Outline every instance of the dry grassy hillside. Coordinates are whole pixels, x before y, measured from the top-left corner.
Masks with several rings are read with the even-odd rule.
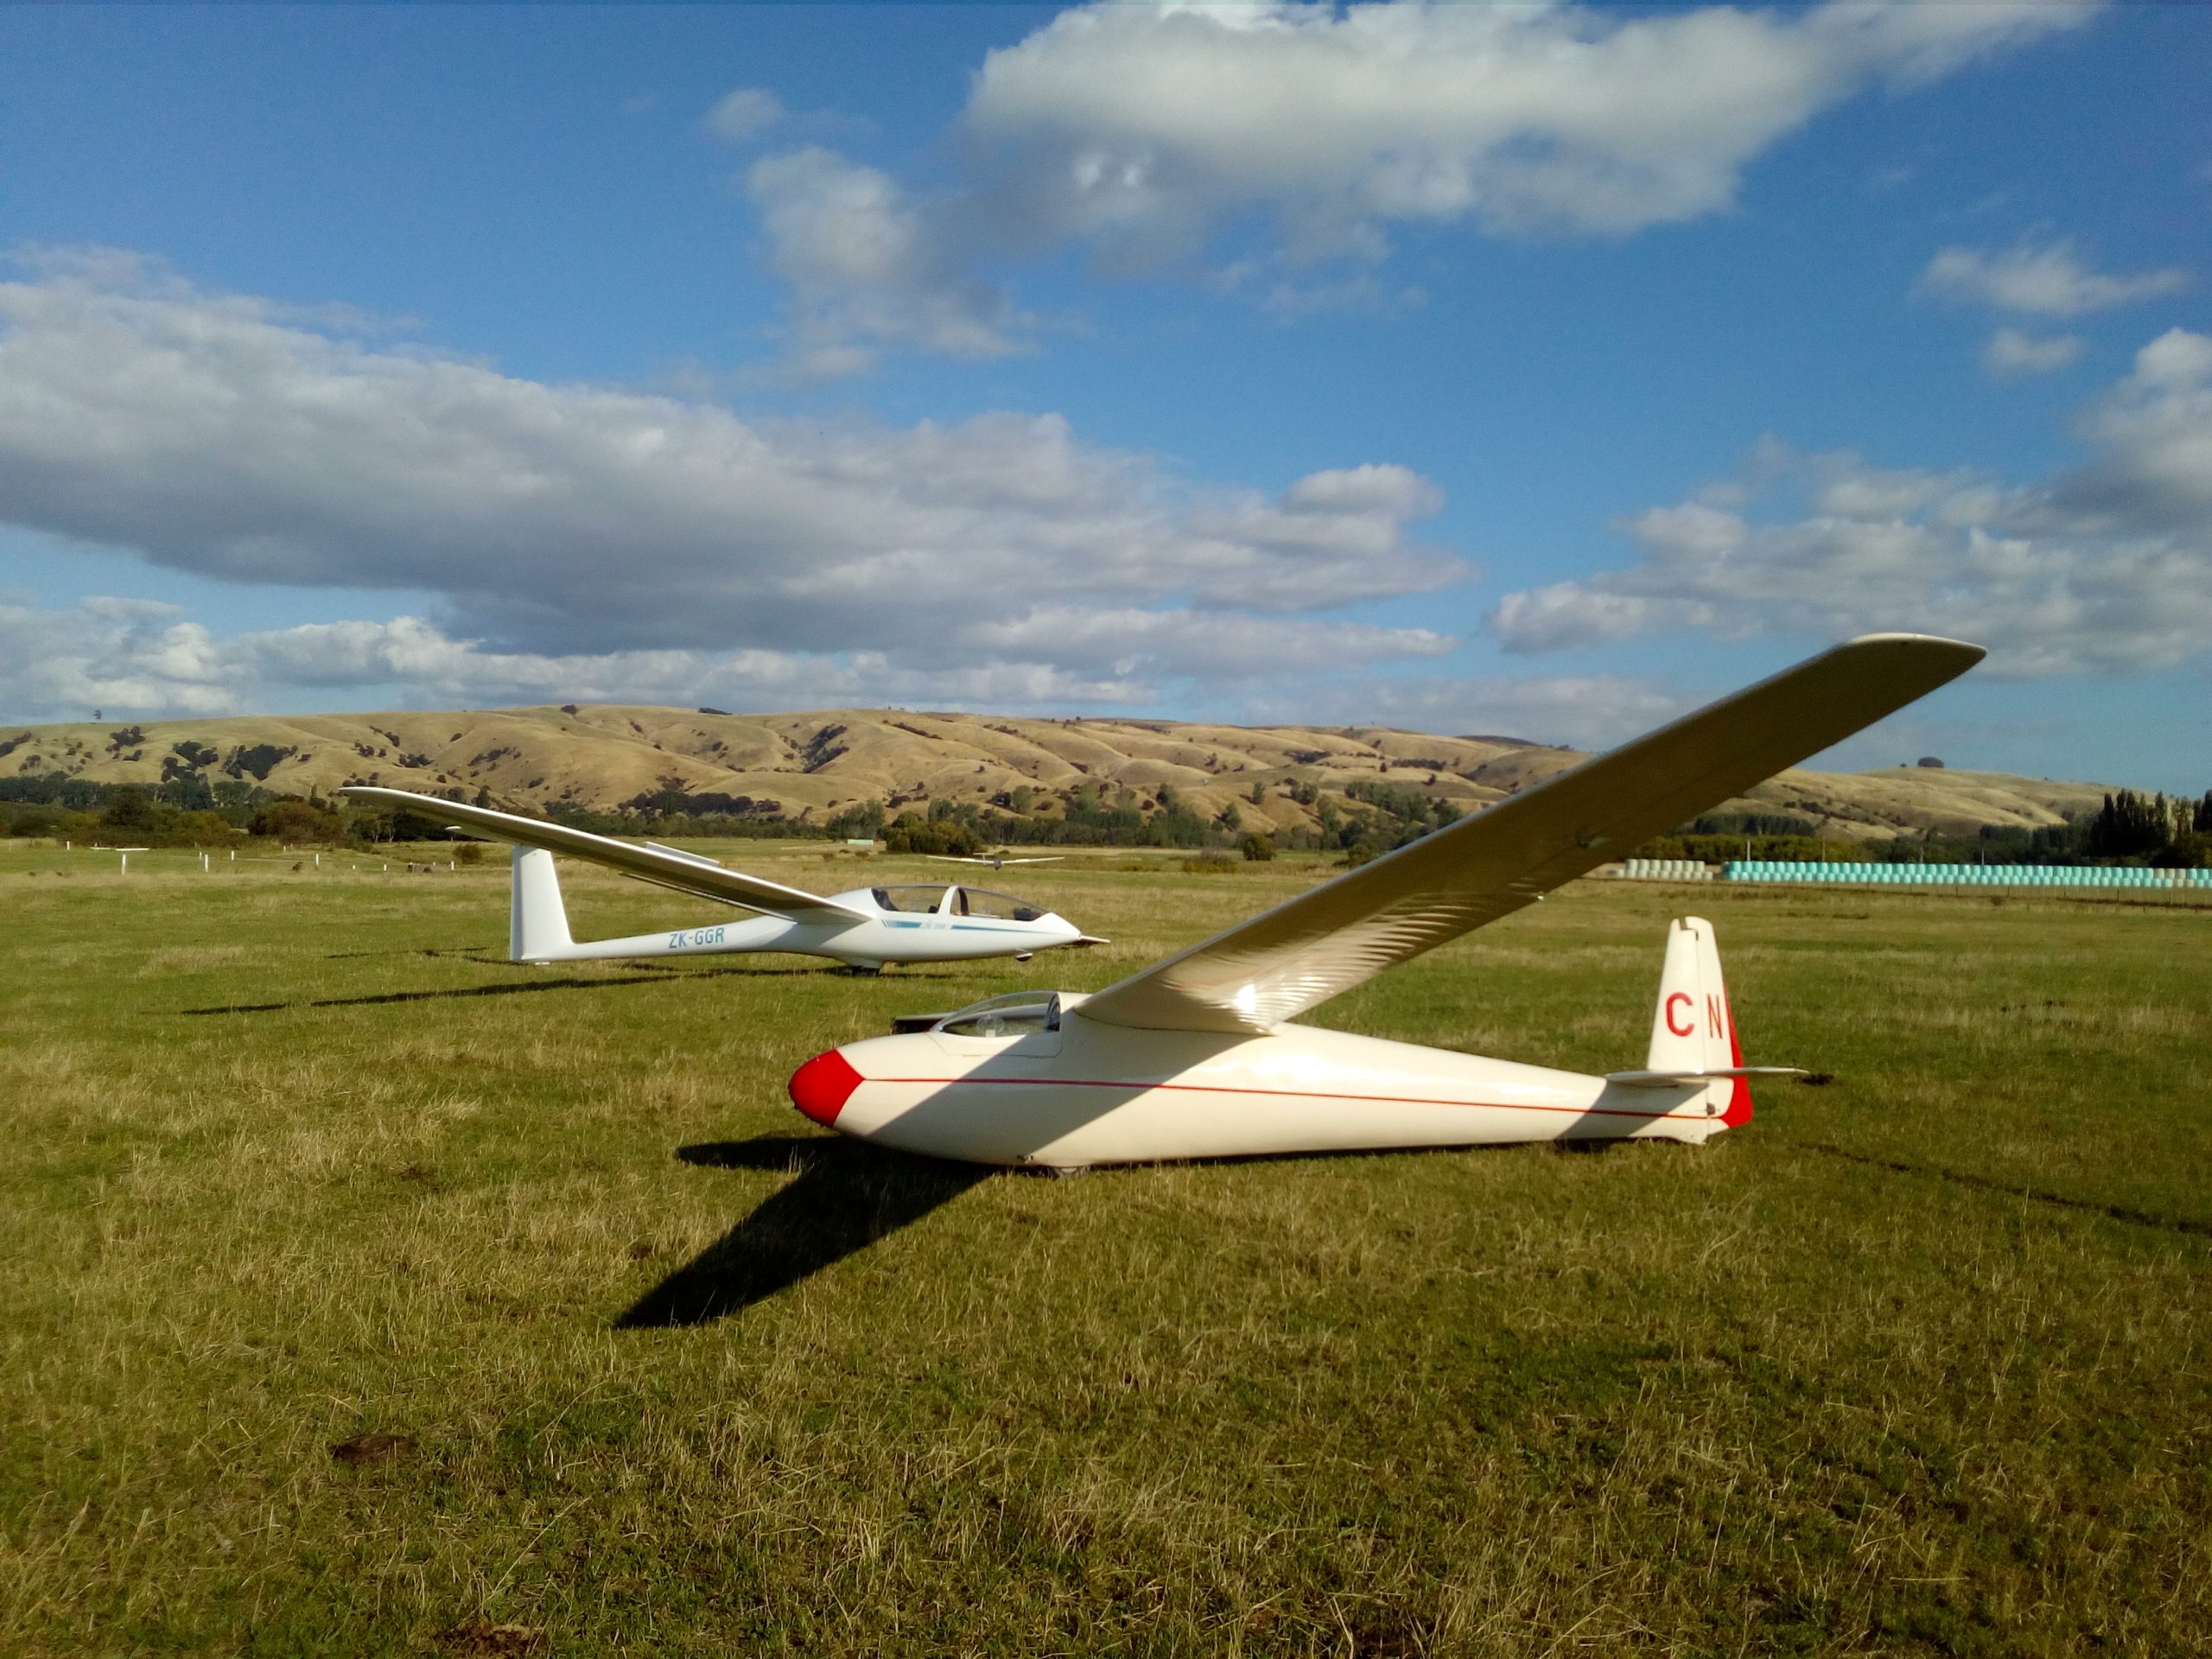
[[[1386,728],[1249,728],[1106,719],[1051,720],[860,709],[759,715],[626,705],[569,705],[487,711],[226,718],[0,728],[0,776],[60,775],[100,782],[151,784],[183,772],[253,779],[300,795],[360,781],[429,791],[482,787],[504,804],[607,809],[666,788],[772,802],[785,817],[817,818],[857,802],[1007,801],[1042,810],[1089,784],[1150,805],[1164,785],[1209,817],[1234,804],[1247,827],[1279,831],[1317,822],[1290,791],[1340,798],[1350,785],[1385,784],[1446,798],[1464,809],[1499,798],[1576,762],[1578,752],[1492,736],[1445,737]],[[1827,835],[1870,836],[1929,827],[1955,833],[1982,824],[2037,825],[2097,807],[2104,787],[1975,772],[1901,767],[1858,775],[1790,771],[1734,805],[1808,817]]]

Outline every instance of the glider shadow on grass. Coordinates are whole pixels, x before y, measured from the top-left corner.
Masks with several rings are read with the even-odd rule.
[[[2132,1225],[2164,1230],[2196,1236],[2212,1237],[2212,1222],[2199,1218],[2160,1215],[2120,1205],[2063,1195],[2048,1190],[1930,1164],[1917,1164],[1850,1150],[1841,1147],[1815,1141],[1799,1141],[1803,1149],[1870,1168],[1934,1179],[1980,1191],[2012,1197],[2051,1207],[2088,1213]]]
[[[919,1219],[997,1173],[993,1166],[960,1164],[884,1150],[840,1136],[769,1135],[745,1141],[687,1145],[676,1154],[685,1162],[703,1166],[796,1172],[796,1176],[695,1259],[664,1279],[615,1320],[618,1329],[646,1329],[701,1325],[743,1311]]]
[[[651,971],[600,977],[560,978],[433,989],[398,991],[353,996],[257,1004],[232,1003],[180,1010],[187,1017],[284,1011],[299,1007],[315,1008],[374,1006],[463,998],[501,996],[554,992],[612,989],[626,986],[678,983],[683,981],[736,976],[748,977],[822,972],[810,968],[720,968],[677,971],[646,963]]]
[[[695,1166],[797,1173],[728,1233],[654,1287],[615,1320],[618,1329],[661,1328],[704,1324],[744,1311],[930,1214],[987,1179],[1010,1174],[1005,1168],[936,1159],[877,1147],[842,1136],[767,1135],[741,1141],[703,1143],[679,1147],[677,1157]],[[1230,1162],[1261,1162],[1418,1155],[1430,1148],[1404,1147],[1262,1154]]]

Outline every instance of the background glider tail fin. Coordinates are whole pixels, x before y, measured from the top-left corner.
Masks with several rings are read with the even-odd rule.
[[[1677,918],[1670,925],[1645,1068],[1648,1073],[1693,1074],[1741,1069],[1743,1060],[1713,928],[1703,918]],[[1739,1076],[1714,1081],[1709,1087],[1722,1121],[1732,1128],[1750,1120],[1752,1107],[1748,1082]]]
[[[512,849],[510,959],[518,962],[549,961],[566,956],[574,949],[551,852],[516,844]]]

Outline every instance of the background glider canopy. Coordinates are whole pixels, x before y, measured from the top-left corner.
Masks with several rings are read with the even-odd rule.
[[[1287,902],[1122,980],[1083,1003],[1084,1018],[1142,1028],[1262,1033],[1397,963],[1507,914],[1838,741],[1961,674],[1986,653],[1975,645],[1927,636],[1884,633],[1850,641]]]
[[[407,791],[353,785],[337,791],[345,796],[401,807],[420,817],[480,832],[487,838],[517,843],[600,863],[630,875],[686,893],[804,921],[844,924],[868,919],[868,913],[817,895],[730,870],[702,856],[604,836],[549,823]]]

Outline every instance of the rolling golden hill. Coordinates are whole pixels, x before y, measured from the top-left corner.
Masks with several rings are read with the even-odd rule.
[[[486,790],[497,803],[524,810],[561,804],[606,810],[664,790],[747,798],[761,810],[817,822],[842,808],[874,799],[895,809],[943,799],[1049,811],[1079,788],[1149,807],[1166,786],[1198,814],[1212,817],[1233,804],[1244,827],[1272,832],[1315,825],[1319,804],[1361,784],[1411,789],[1466,809],[1495,800],[1577,762],[1580,752],[1494,736],[1439,736],[1383,728],[1259,728],[1115,719],[1055,720],[863,709],[756,715],[605,703],[480,711],[213,718],[0,728],[0,778],[42,775],[148,785],[183,774],[245,779],[301,796],[359,781],[430,792]],[[1791,770],[1731,806],[1806,817],[1823,834],[1866,839],[1929,828],[1959,834],[1985,824],[2041,826],[2097,808],[2106,786],[1931,768],[1898,767],[1855,774]]]

